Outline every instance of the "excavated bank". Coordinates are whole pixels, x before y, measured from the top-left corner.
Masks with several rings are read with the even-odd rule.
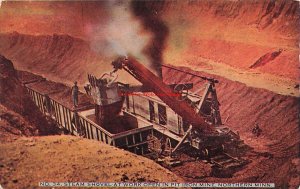
[[[277,93],[286,95],[299,96],[298,92],[295,88],[298,78],[298,50],[294,49],[293,52],[283,51],[278,57],[267,64],[253,69],[248,68],[252,65],[262,56],[270,52],[277,51],[280,46],[277,49],[266,47],[241,43],[233,45],[225,45],[232,42],[216,40],[210,40],[208,44],[206,40],[202,40],[195,45],[193,41],[187,46],[191,47],[181,52],[174,52],[170,50],[166,50],[166,62],[175,65],[189,67],[196,70],[203,71],[213,74],[222,76],[232,80],[243,82],[249,86],[268,89]],[[15,32],[14,33],[0,34],[0,51],[7,57],[11,59],[18,70],[26,70],[44,77],[53,81],[59,82],[63,80],[68,86],[72,86],[74,81],[78,81],[79,85],[82,86],[86,83],[86,75],[91,74],[100,77],[102,73],[112,71],[111,62],[116,57],[109,57],[100,53],[94,52],[87,41],[67,35],[53,35],[35,36],[22,34]],[[135,84],[139,83],[126,72],[119,72],[119,78],[129,83]],[[236,49],[243,50],[238,53]]]
[[[111,71],[111,63],[112,57],[108,57],[100,53],[93,52],[87,41],[67,35],[57,35],[59,34],[36,36],[26,35],[15,32],[12,33],[0,34],[0,52],[13,61],[15,67],[19,70],[24,70],[43,76],[50,80],[58,82],[64,81],[67,85],[72,86],[75,80],[79,85],[83,85],[87,82],[86,77],[87,74],[91,74],[100,77],[103,72]],[[123,78],[131,78],[127,72],[120,75]],[[134,83],[134,78],[130,80]]]
[[[220,179],[209,176],[210,170],[202,162],[188,163],[184,169],[181,167],[174,169],[174,172],[192,181],[228,181],[267,182],[275,182],[277,186],[289,186],[292,188],[300,183],[299,172],[293,167],[299,167],[299,147],[300,143],[299,114],[299,98],[295,97],[279,95],[269,91],[262,89],[251,88],[241,83],[228,80],[221,77],[200,72],[193,71],[188,68],[180,67],[181,70],[187,71],[202,76],[212,77],[220,81],[216,85],[222,118],[224,124],[229,126],[233,131],[238,132],[245,143],[252,147],[254,151],[246,154],[246,158],[252,162],[243,169],[235,174],[232,178]],[[169,68],[164,68],[163,71],[164,80],[166,83],[193,82],[195,91],[198,87],[203,87],[203,81],[196,77],[185,74]],[[258,137],[254,136],[251,132],[256,122],[262,130],[262,135]],[[199,175],[199,168],[203,168],[203,173]],[[192,173],[197,174],[191,177]]]
[[[59,130],[54,127],[54,123],[43,115],[34,104],[31,99],[26,90],[22,85],[18,77],[18,74],[13,65],[11,61],[0,55],[0,90],[1,116],[1,121],[5,121],[4,126],[8,121],[14,128],[8,129],[7,131],[16,129],[20,132],[12,132],[16,135],[23,135],[27,136],[38,135],[44,135],[57,134]],[[27,125],[29,129],[26,129]]]

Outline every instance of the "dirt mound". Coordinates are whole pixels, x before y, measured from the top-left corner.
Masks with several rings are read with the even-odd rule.
[[[0,153],[0,182],[4,188],[32,188],[37,187],[38,183],[42,181],[61,182],[67,181],[74,182],[82,181],[89,182],[178,182],[183,182],[183,180],[152,161],[143,157],[132,154],[123,150],[118,149],[99,142],[71,136],[46,136],[48,137],[21,138],[8,143],[0,144],[0,147],[4,153]]]
[[[241,83],[232,81],[216,76],[200,72],[193,71],[188,68],[181,67],[180,69],[194,73],[202,76],[213,77],[220,82],[216,85],[222,118],[224,123],[230,127],[233,131],[238,132],[241,137],[250,147],[254,148],[254,152],[247,154],[247,159],[252,161],[246,168],[234,174],[233,178],[225,180],[228,181],[266,182],[276,182],[277,186],[294,186],[293,183],[300,180],[297,170],[291,168],[299,165],[299,151],[300,139],[299,118],[299,98],[287,96],[279,95],[263,89],[250,88]],[[166,83],[194,82],[194,90],[203,87],[203,81],[194,76],[190,76],[168,68],[163,69],[164,80]],[[197,175],[201,178],[192,178],[192,180],[202,181],[205,180],[209,181],[224,180],[211,177],[206,172],[206,175]],[[257,122],[262,131],[262,136],[256,137],[250,132]],[[198,168],[205,166],[196,162],[194,165],[196,173]],[[179,174],[183,175],[187,173],[181,174],[184,168],[174,169]]]
[[[57,130],[54,125],[51,121],[46,119],[38,109],[33,102],[30,97],[27,93],[26,89],[22,86],[20,81],[18,79],[17,71],[15,70],[13,65],[11,61],[0,55],[0,91],[0,102],[3,107],[1,109],[1,118],[8,122],[10,122],[15,128],[20,130],[22,134],[30,136],[40,134],[40,135],[53,134],[57,133]],[[18,117],[23,116],[25,121],[26,120],[32,125],[26,124],[17,124],[15,118],[14,114],[18,114],[17,118]],[[28,129],[24,128],[25,126],[32,127]]]
[[[0,142],[3,142],[10,141],[21,136],[29,136],[38,135],[38,130],[37,128],[33,126],[19,114],[6,108],[5,106],[1,105],[0,106],[0,133],[1,133]]]

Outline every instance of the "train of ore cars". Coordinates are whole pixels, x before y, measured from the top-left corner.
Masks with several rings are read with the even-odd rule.
[[[237,135],[222,124],[215,86],[218,81],[211,78],[197,76],[200,80],[204,81],[202,89],[191,90],[194,83],[176,83],[168,85],[162,82],[162,78],[157,77],[145,67],[133,58],[126,58],[122,57],[112,62],[113,71],[105,73],[99,78],[88,74],[89,84],[85,87],[86,93],[79,93],[79,103],[77,107],[73,106],[70,87],[63,84],[50,81],[42,77],[23,71],[19,71],[19,79],[26,88],[36,105],[44,115],[52,118],[58,126],[73,135],[100,141],[119,148],[124,149],[136,154],[159,160],[170,166],[180,163],[178,154],[184,153],[197,158],[204,159],[210,163],[218,170],[226,170],[238,168],[247,162],[238,156],[246,148],[243,142]],[[117,72],[122,68],[143,84],[140,86],[133,86],[117,81]],[[165,65],[169,69],[177,69]]]

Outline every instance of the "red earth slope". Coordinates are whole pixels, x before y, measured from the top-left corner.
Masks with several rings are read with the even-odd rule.
[[[238,132],[245,143],[254,148],[255,154],[248,155],[248,158],[253,161],[244,169],[236,173],[232,179],[220,179],[220,181],[228,181],[267,182],[276,182],[277,185],[284,186],[288,185],[293,186],[300,182],[297,170],[292,167],[300,166],[299,151],[300,140],[299,117],[299,98],[287,96],[279,95],[263,89],[257,89],[248,87],[241,83],[232,81],[216,76],[200,72],[193,71],[188,68],[181,67],[179,69],[203,76],[212,77],[220,81],[216,85],[222,118],[224,123],[230,127],[233,131]],[[194,82],[194,90],[203,87],[203,81],[196,77],[187,75],[165,67],[163,70],[164,81],[167,83]],[[259,138],[252,135],[251,131],[257,122],[262,130],[262,134]],[[190,168],[192,172],[199,168],[195,165]],[[215,181],[216,178],[208,177],[204,180]],[[183,169],[176,170],[181,174]]]
[[[20,135],[30,136],[35,135],[43,135],[56,134],[58,130],[54,126],[52,122],[46,119],[38,109],[33,102],[28,94],[26,90],[22,85],[18,78],[17,72],[14,68],[12,62],[4,57],[5,56],[0,55],[0,92],[1,114],[1,121],[3,125],[1,130],[5,129],[7,134]]]
[[[51,80],[60,82],[62,80],[69,85],[73,85],[73,81],[76,80],[82,85],[87,81],[87,73],[100,77],[104,72],[112,70],[111,61],[115,58],[98,54],[91,50],[89,43],[81,39],[72,37],[68,35],[55,35],[36,36],[20,34],[15,32],[13,33],[0,35],[0,52],[1,52],[11,59],[18,70],[26,70],[46,77]],[[129,74],[124,73],[119,76],[128,79]]]
[[[16,68],[22,70],[26,70],[46,77],[51,80],[59,82],[63,79],[63,82],[71,86],[75,80],[79,81],[79,85],[83,85],[86,81],[87,73],[100,77],[104,71],[112,71],[111,61],[116,58],[104,55],[95,53],[86,41],[66,35],[39,36],[25,35],[14,32],[10,34],[0,34],[0,51],[7,57],[14,61]],[[247,72],[240,69],[236,69],[221,62],[217,62],[197,56],[196,50],[190,52],[192,56],[183,56],[179,59],[175,59],[177,55],[172,56],[175,60],[169,62],[174,65],[178,63],[182,66],[189,67],[193,69],[223,76],[232,80],[240,81],[254,87],[267,89],[275,92],[279,94],[286,94],[295,96],[299,96],[299,93],[295,87],[297,82],[278,75],[271,75],[257,70],[268,65],[261,66],[250,71],[248,67],[255,63],[262,55],[258,54],[252,57],[253,61],[246,65]],[[129,75],[127,72],[118,72],[120,80],[125,80],[129,83],[139,83]],[[297,69],[294,69],[289,66],[285,68],[278,67],[282,72],[291,74],[296,73]],[[234,56],[227,56],[230,52],[219,52],[226,58]],[[282,52],[275,60],[280,58],[284,52]],[[289,67],[294,71],[288,72]],[[293,60],[287,57],[284,60]],[[292,67],[296,65],[293,62]],[[273,66],[277,69],[276,65]]]
[[[298,9],[299,5],[298,1],[282,0],[235,1],[215,0],[213,1],[173,1],[159,2],[151,1],[145,5],[162,19],[169,31],[164,58],[164,63],[189,66],[190,62],[199,63],[198,57],[208,59],[218,64],[225,64],[235,68],[247,70],[263,55],[283,49],[282,53],[275,59],[263,66],[253,69],[262,73],[268,73],[297,81],[299,80],[298,55],[300,13]],[[115,20],[109,13],[118,9],[118,5],[112,6],[106,1],[96,2],[91,1],[81,2],[6,2],[2,4],[0,15],[0,33],[9,33],[15,31],[26,34],[35,35],[50,35],[54,33],[73,36],[83,39],[92,44],[95,37],[104,38],[101,33],[105,31],[106,24]],[[36,44],[29,42],[33,39],[23,39],[23,43],[35,45],[34,49],[43,51],[50,46],[49,53],[53,53],[46,60],[43,53],[31,54],[36,57],[43,56],[35,59],[36,64],[48,63],[49,59],[54,59],[51,63],[53,69],[63,67],[57,58],[62,58],[66,62],[74,62],[74,66],[67,63],[73,71],[79,69],[75,65],[88,64],[88,71],[96,70],[99,64],[103,64],[108,55],[90,55],[85,48],[80,47],[80,43],[72,42],[68,39],[62,39],[57,34],[54,38],[48,37]],[[12,51],[24,51],[24,44],[14,39],[15,44],[8,44]],[[16,53],[8,58],[15,58],[19,56],[26,59],[29,54]],[[59,39],[67,43],[62,48]],[[20,50],[12,47],[15,45],[20,45]],[[126,13],[132,14],[129,7]],[[68,51],[65,56],[59,54]],[[96,61],[98,65],[90,65]],[[61,73],[67,77],[69,73]],[[81,77],[81,73],[77,73],[77,77]],[[73,14],[77,11],[81,14]],[[106,44],[102,44],[104,49]],[[103,31],[98,29],[102,27]]]
[[[296,1],[281,0],[275,1],[268,0],[264,1],[231,1],[217,0],[215,1],[187,1],[169,2],[161,13],[170,30],[170,35],[168,39],[168,47],[165,53],[165,63],[181,66],[183,65],[188,66],[190,62],[196,63],[199,62],[199,57],[211,60],[218,64],[225,64],[229,66],[246,70],[261,57],[266,54],[283,49],[282,53],[275,59],[265,65],[254,69],[262,73],[269,73],[275,75],[292,79],[297,82],[299,78],[298,58],[299,50],[299,27],[300,15],[298,9],[299,3]]]

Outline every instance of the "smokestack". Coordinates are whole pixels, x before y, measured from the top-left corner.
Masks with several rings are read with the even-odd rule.
[[[161,65],[163,62],[163,53],[165,46],[166,40],[169,34],[169,30],[167,26],[161,18],[161,13],[165,5],[165,1],[147,1],[133,0],[131,4],[131,8],[135,16],[140,19],[142,23],[145,30],[149,31],[153,34],[153,38],[144,50],[145,54],[149,57],[152,65],[152,69],[154,69],[159,77],[162,78],[162,74]]]

